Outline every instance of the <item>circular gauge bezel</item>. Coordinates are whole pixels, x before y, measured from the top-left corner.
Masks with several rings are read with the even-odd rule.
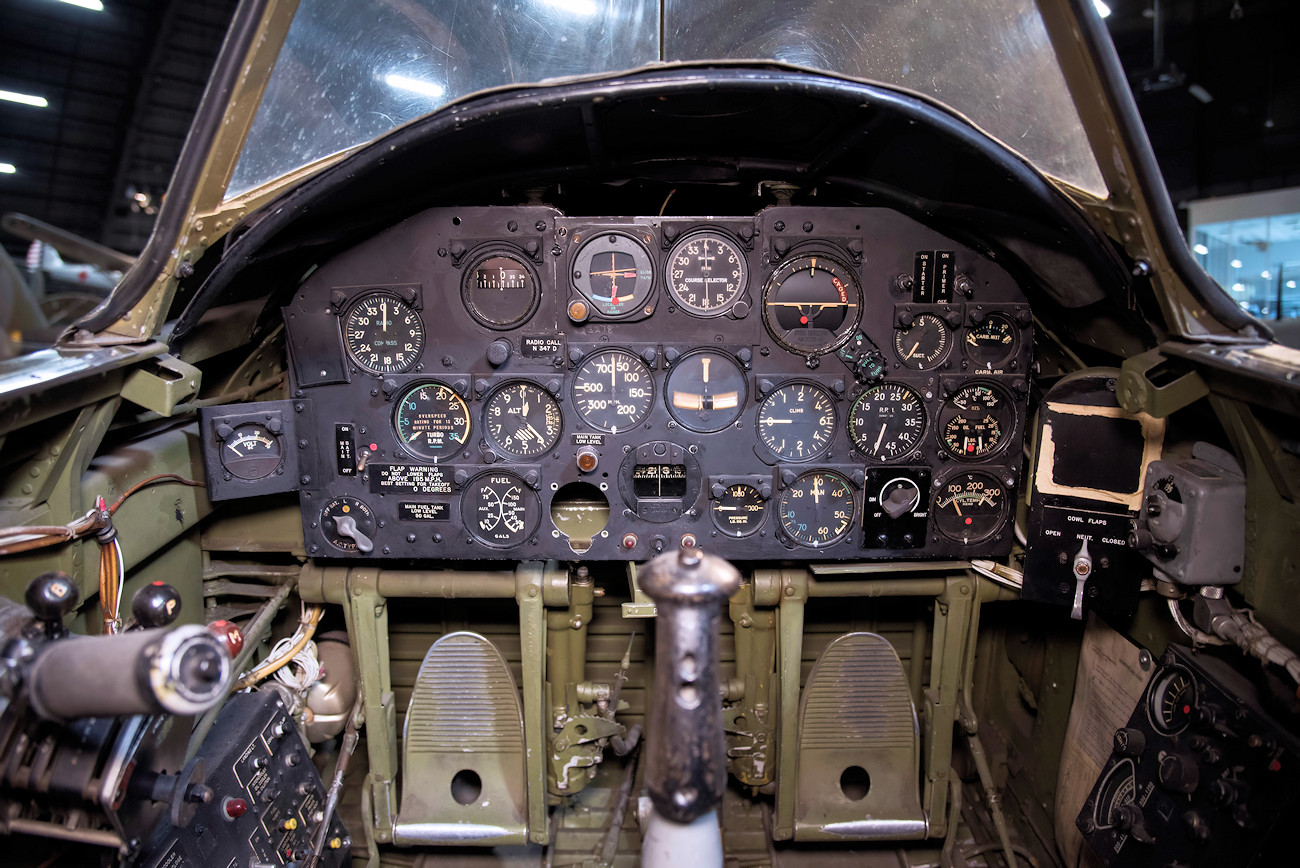
[[[895,353],[900,363],[911,370],[928,371],[940,367],[949,357],[952,351],[952,343],[953,331],[946,321],[935,312],[922,312],[915,315],[912,326],[904,328],[900,326],[894,330],[893,342]],[[937,325],[939,333],[939,345],[931,356],[910,355],[904,351],[906,335],[917,328],[922,320],[932,321]]]
[[[1001,453],[1013,439],[1019,422],[1017,409],[1006,389],[999,384],[983,380],[963,382],[945,401],[939,412],[935,428],[939,447],[947,456],[963,461],[976,461],[988,459]],[[985,451],[968,454],[953,449],[947,439],[949,426],[964,410],[953,403],[959,395],[971,388],[987,388],[998,397],[1000,409],[996,415],[996,420],[1000,427],[998,441],[992,448]]]
[[[653,408],[657,396],[653,376],[649,368],[639,356],[629,350],[617,347],[609,347],[596,350],[588,354],[576,365],[571,388],[573,405],[579,419],[592,428],[609,433],[622,433],[642,424]],[[594,421],[580,403],[585,397],[579,386],[586,369],[602,356],[609,354],[625,357],[631,361],[631,365],[645,381],[648,393],[636,416],[629,417],[627,426],[601,425]]]
[[[468,446],[473,425],[472,417],[465,399],[450,386],[442,382],[430,380],[413,383],[402,390],[394,408],[392,420],[393,428],[399,443],[407,453],[422,460],[435,461],[452,456]],[[424,452],[412,446],[406,439],[402,432],[401,422],[407,400],[418,390],[436,387],[446,390],[448,412],[455,412],[457,404],[464,417],[464,423],[459,444],[452,448],[444,447],[428,452]],[[448,429],[450,433],[456,429]]]
[[[725,315],[743,298],[747,288],[749,268],[741,245],[729,235],[718,230],[706,229],[687,234],[674,244],[668,255],[665,266],[665,284],[670,295],[682,310],[694,316],[708,318]],[[679,276],[676,259],[692,245],[702,243],[707,244],[711,242],[727,248],[738,264],[733,270],[734,285],[728,284],[726,297],[717,307],[701,306],[689,300],[691,288],[680,281],[686,281],[685,268]],[[710,291],[706,285],[704,290],[706,297]]]
[[[982,470],[962,470],[947,476],[936,489],[931,501],[931,511],[936,530],[949,539],[964,545],[972,545],[988,539],[996,534],[1003,526],[1009,514],[1009,493],[1006,486],[992,474]],[[988,528],[975,535],[964,536],[945,527],[946,516],[939,502],[948,494],[948,486],[958,480],[968,480],[980,477],[997,490],[999,499],[996,517]]]
[[[372,508],[362,500],[348,495],[340,495],[327,502],[322,508],[320,514],[320,529],[328,544],[341,551],[350,552],[359,551],[356,541],[339,541],[337,530],[332,530],[336,516],[331,513],[337,506],[345,506],[345,512],[355,509],[363,517],[359,520],[355,519],[358,528],[373,540],[376,528],[375,516]]]
[[[469,260],[461,281],[461,297],[465,309],[476,322],[494,331],[503,331],[517,328],[527,323],[537,311],[541,298],[541,285],[537,270],[523,253],[511,247],[496,245],[474,251]],[[530,295],[529,304],[522,314],[511,320],[496,319],[484,312],[474,299],[474,294],[479,288],[475,284],[477,270],[489,260],[503,258],[511,261],[526,273],[529,285],[526,290]]]
[[[362,294],[350,302],[339,320],[345,347],[349,358],[359,369],[369,374],[378,376],[404,373],[412,369],[418,362],[424,346],[425,332],[422,318],[414,306],[394,293],[381,290],[374,290]],[[378,363],[379,353],[367,353],[375,358],[374,363],[364,361],[358,348],[361,338],[353,335],[352,320],[357,311],[366,303],[389,301],[408,312],[404,317],[414,320],[414,326],[400,340],[403,345],[402,354],[410,354],[410,359],[400,363],[385,365]]]
[[[219,452],[221,466],[233,476],[244,481],[256,481],[273,475],[283,466],[284,456],[283,443],[281,437],[270,431],[267,426],[255,421],[248,421],[234,426],[230,435],[222,439]],[[251,459],[249,454],[241,455],[234,447],[249,437],[257,441],[265,440],[267,444],[263,460]],[[238,457],[229,460],[226,455],[227,448]],[[247,471],[243,468],[251,465],[257,469],[253,471]],[[271,456],[275,458],[274,464],[269,463]]]
[[[667,410],[674,420],[685,429],[698,433],[712,433],[723,430],[736,422],[744,412],[748,396],[748,383],[744,367],[737,359],[728,353],[713,349],[697,349],[684,354],[674,362],[665,377],[664,388],[664,399]],[[737,382],[737,399],[734,407],[718,407],[698,408],[680,407],[675,404],[673,384],[674,379],[694,358],[707,356],[718,359],[734,370],[728,372]],[[720,412],[719,420],[705,421],[700,418],[692,418],[688,413],[709,413],[715,411]],[[690,393],[691,396],[703,399],[714,397]]]
[[[800,463],[816,460],[831,450],[838,427],[838,413],[834,396],[829,389],[817,382],[808,380],[790,380],[781,383],[771,390],[758,405],[755,417],[755,427],[760,443],[777,459],[785,462]],[[788,448],[784,451],[776,446],[765,433],[774,423],[764,424],[764,414],[768,407],[776,401],[779,395],[787,390],[793,390],[802,388],[817,393],[824,399],[829,411],[829,422],[824,424],[819,420],[815,424],[818,428],[817,432],[823,435],[820,442],[814,437],[815,446],[806,454],[800,455],[792,454]]]
[[[819,248],[796,251],[778,264],[764,286],[762,305],[762,318],[765,327],[775,342],[783,348],[800,356],[816,356],[831,352],[846,343],[857,330],[862,315],[863,295],[860,281],[854,270],[839,256]],[[787,279],[799,271],[806,262],[814,270],[817,261],[830,262],[834,268],[822,268],[840,281],[844,297],[843,304],[854,308],[835,329],[822,329],[832,335],[829,340],[818,343],[811,342],[805,346],[789,339],[789,335],[797,333],[800,329],[786,329],[773,321],[772,308],[778,304],[773,298]]]
[[[710,502],[710,515],[714,525],[722,535],[737,539],[753,535],[761,529],[766,519],[768,503],[759,490],[752,485],[742,482],[737,482],[724,487],[723,497],[712,498]],[[749,508],[745,514],[750,517],[745,523],[743,529],[737,530],[719,520],[719,509],[731,510],[749,507],[752,503],[757,509]],[[742,493],[737,493],[740,488],[752,493],[752,502]],[[747,498],[739,501],[741,506],[734,506],[730,502],[740,498]]]
[[[822,549],[840,543],[852,533],[857,512],[856,496],[853,486],[845,476],[838,471],[819,469],[803,473],[787,486],[782,492],[778,507],[778,520],[784,534],[792,543],[807,548]],[[843,525],[830,537],[821,542],[809,536],[801,536],[799,531],[791,527],[793,491],[799,490],[806,481],[819,476],[827,476],[834,477],[848,494],[848,514],[843,519]]]
[[[484,400],[481,414],[483,435],[490,447],[512,458],[527,460],[538,458],[554,448],[563,434],[563,413],[558,400],[542,386],[532,381],[519,379],[507,381],[494,388]],[[495,431],[491,413],[498,400],[509,396],[511,390],[521,387],[535,391],[547,409],[544,429],[539,430],[525,418],[525,422],[542,441],[542,445],[529,449],[522,450],[506,445],[499,433]]]
[[[1192,710],[1197,706],[1197,683],[1191,671],[1181,664],[1171,664],[1162,668],[1152,680],[1147,690],[1144,704],[1149,722],[1157,732],[1167,735],[1175,735],[1185,730],[1191,723]],[[1161,707],[1175,678],[1184,678],[1187,686],[1181,688],[1185,697],[1191,697],[1183,700],[1187,709],[1184,720],[1180,723],[1173,722],[1162,712]]]
[[[494,549],[510,549],[518,546],[535,536],[542,522],[541,498],[523,479],[513,472],[488,470],[476,475],[465,484],[461,496],[461,522],[466,531],[475,541]],[[511,538],[507,541],[495,539],[488,535],[490,531],[486,531],[477,524],[472,501],[477,498],[483,489],[485,479],[497,479],[504,480],[498,484],[518,486],[521,504],[524,510],[524,526],[521,532],[511,532]]]
[[[889,381],[870,386],[856,397],[848,413],[847,429],[850,438],[856,448],[871,460],[887,463],[900,461],[915,453],[920,447],[928,426],[929,421],[924,399],[913,386],[899,382]],[[859,405],[875,393],[892,389],[908,393],[917,403],[917,411],[913,418],[919,416],[920,421],[914,441],[895,454],[886,456],[877,454],[877,447],[885,445],[882,434],[877,433],[877,441],[870,443],[870,432],[863,432],[864,436],[859,439],[856,421]],[[893,444],[897,439],[896,435],[888,441]]]
[[[644,244],[630,233],[623,231],[606,230],[596,232],[581,241],[571,261],[570,280],[574,288],[593,305],[594,310],[602,319],[619,320],[648,313],[645,309],[653,296],[656,280],[656,272],[653,259]],[[603,302],[590,284],[592,275],[585,270],[592,256],[599,254],[594,248],[602,245],[611,252],[625,252],[633,257],[636,273],[634,286],[625,310],[622,298],[618,309],[612,312],[604,306],[612,304],[613,296]]]
[[[1019,329],[1009,313],[1001,311],[991,311],[986,314],[984,320],[977,325],[968,327],[963,345],[967,358],[976,366],[976,370],[990,370],[999,369],[1014,357],[1019,349]],[[985,359],[978,356],[976,350],[981,345],[973,341],[976,333],[985,328],[995,320],[1003,322],[1010,337],[1010,342],[1002,355]]]

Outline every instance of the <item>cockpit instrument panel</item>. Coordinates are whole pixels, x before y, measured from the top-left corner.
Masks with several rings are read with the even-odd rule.
[[[295,440],[281,443],[284,476],[297,482],[309,555],[336,558],[570,558],[642,560],[686,540],[733,559],[853,559],[993,556],[1011,548],[1010,508],[1020,481],[1033,320],[1021,289],[1000,264],[896,211],[874,208],[782,207],[743,217],[568,216],[548,207],[450,208],[422,212],[325,262],[306,279],[284,311],[289,347]],[[322,376],[326,359],[346,359],[342,377]],[[950,264],[940,269],[914,269],[918,258]],[[252,479],[230,496],[261,493]],[[232,450],[212,432],[208,448]]]

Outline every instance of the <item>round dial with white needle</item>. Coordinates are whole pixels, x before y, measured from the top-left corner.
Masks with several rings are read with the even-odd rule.
[[[665,382],[665,391],[669,412],[678,423],[689,430],[703,433],[719,431],[731,425],[742,413],[747,392],[745,374],[739,363],[727,354],[708,350],[700,350],[683,355],[673,366]]]
[[[1015,423],[1015,407],[1009,397],[997,385],[982,383],[970,383],[961,387],[948,398],[941,412],[938,426],[941,445],[951,456],[963,459],[980,459],[988,457],[1000,451],[1012,435]]]
[[[869,457],[881,461],[891,461],[910,454],[919,444],[925,429],[926,416],[923,401],[911,387],[897,383],[884,383],[868,388],[855,400],[849,416],[848,429],[855,446]]]
[[[412,386],[400,396],[394,415],[394,426],[402,446],[415,456],[436,461],[453,455],[468,443],[471,426],[470,413],[464,400],[450,387],[442,383],[432,382]]]
[[[716,316],[726,313],[740,296],[747,280],[748,266],[737,245],[727,237],[717,232],[702,232],[687,236],[678,242],[669,253],[668,262],[667,285],[672,296],[685,311],[701,316]]]
[[[401,373],[411,369],[418,361],[424,342],[423,324],[418,313],[406,302],[393,295],[381,291],[362,296],[349,307],[343,319],[343,332],[348,353],[354,362],[365,371],[376,374]]]
[[[799,477],[782,492],[779,509],[780,524],[786,535],[797,544],[817,549],[842,541],[852,530],[855,511],[855,496],[852,488],[845,478],[833,471],[813,471]]]
[[[547,391],[532,383],[516,380],[498,387],[486,400],[483,413],[485,435],[491,446],[511,457],[525,459],[535,458],[547,452],[558,442],[562,432],[562,419],[559,404]]]
[[[770,393],[759,406],[756,426],[760,440],[777,458],[788,461],[804,461],[816,458],[826,453],[831,447],[837,425],[837,418],[833,399],[829,391],[818,385],[797,381],[784,384]]]
[[[461,503],[461,514],[467,530],[475,539],[489,546],[505,548],[522,544],[536,531],[540,523],[541,511],[538,497],[519,476],[509,472],[490,471],[478,475],[466,484]]]
[[[916,316],[910,327],[897,329],[894,334],[894,346],[899,359],[905,366],[917,370],[929,370],[937,367],[945,361],[951,349],[950,331],[947,325],[939,316],[929,313],[923,313]]]
[[[262,479],[273,474],[281,466],[283,455],[281,440],[264,425],[252,422],[236,426],[223,440],[220,455],[221,464],[231,475],[244,480]]]
[[[766,513],[767,503],[758,489],[746,483],[736,483],[724,488],[721,495],[713,499],[711,506],[711,514],[715,525],[721,533],[733,537],[743,537],[755,533],[762,524]]]
[[[575,372],[573,385],[574,403],[580,418],[593,428],[612,433],[625,431],[640,424],[648,414],[654,401],[654,387],[650,371],[641,359],[627,350],[611,349],[594,353],[584,359]]]

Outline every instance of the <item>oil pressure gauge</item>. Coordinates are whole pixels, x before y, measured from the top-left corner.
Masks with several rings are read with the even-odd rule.
[[[983,383],[969,383],[959,389],[948,398],[940,415],[939,432],[942,446],[951,456],[963,459],[982,459],[1001,451],[1013,434],[1016,421],[1015,406],[999,386]]]

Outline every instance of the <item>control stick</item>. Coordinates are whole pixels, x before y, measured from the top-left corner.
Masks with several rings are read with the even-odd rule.
[[[640,579],[641,588],[657,605],[654,695],[647,727],[646,782],[654,808],[643,843],[642,860],[647,868],[670,865],[723,865],[716,806],[725,792],[727,777],[721,701],[718,645],[721,605],[740,588],[740,575],[729,562],[690,546],[654,558]]]

